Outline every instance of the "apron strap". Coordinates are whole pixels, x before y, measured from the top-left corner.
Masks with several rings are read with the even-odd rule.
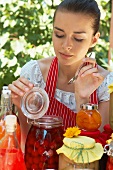
[[[52,97],[53,99],[55,92],[57,79],[58,77],[58,61],[57,57],[55,57],[52,62],[50,66],[50,67],[47,78],[46,85],[45,89],[50,99]]]

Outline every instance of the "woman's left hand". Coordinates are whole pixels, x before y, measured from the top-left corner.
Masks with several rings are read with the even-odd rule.
[[[102,71],[99,71],[98,67],[96,63],[96,60],[91,58],[86,58],[82,61],[84,62],[83,65],[80,70],[78,68],[78,76],[76,80],[75,81],[75,93],[76,93],[80,96],[78,97],[85,98],[89,98],[92,93],[98,88],[103,81],[105,76],[103,74],[102,76]],[[88,63],[87,65],[84,63]]]

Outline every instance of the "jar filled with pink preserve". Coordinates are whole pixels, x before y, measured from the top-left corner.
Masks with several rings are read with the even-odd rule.
[[[47,94],[46,91],[38,87],[34,87],[31,91],[26,93],[22,99],[21,106],[23,113],[27,118],[28,119],[28,123],[32,125],[30,129],[26,140],[25,149],[25,161],[27,170],[58,170],[58,161],[59,157],[56,151],[56,150],[62,146],[63,135],[64,131],[63,130],[62,119],[61,117],[45,115],[49,105],[49,99]]]

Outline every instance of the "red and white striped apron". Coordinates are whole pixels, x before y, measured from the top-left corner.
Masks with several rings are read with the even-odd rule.
[[[49,72],[48,73],[46,85],[45,89],[49,97],[50,102],[48,110],[46,114],[47,115],[53,115],[62,117],[63,121],[64,129],[67,129],[67,127],[72,127],[76,125],[76,113],[75,113],[68,108],[63,104],[59,102],[59,101],[54,98],[54,96],[56,88],[56,84],[58,76],[58,61],[57,57],[55,57],[52,62],[50,66]],[[98,103],[96,90],[91,96],[91,103],[96,104]]]

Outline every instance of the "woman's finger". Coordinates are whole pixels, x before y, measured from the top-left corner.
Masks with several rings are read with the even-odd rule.
[[[80,74],[79,75],[83,77],[84,76],[89,75],[87,74],[92,74],[94,72],[98,72],[98,71],[97,67],[93,67],[93,66],[94,65],[90,64],[86,66],[85,66],[80,70]]]
[[[104,80],[104,75],[101,74],[97,72],[98,73],[93,73],[93,76],[98,78],[102,80]]]
[[[15,82],[14,80],[13,84],[18,84],[18,82],[20,82],[25,85],[31,87],[29,88],[33,87],[33,83],[32,83],[27,79],[23,77],[18,78]]]
[[[23,96],[24,95],[24,91],[23,91],[15,86],[16,85],[10,84],[8,86],[9,90],[12,90],[10,91],[16,95]],[[14,95],[13,96],[14,98]]]
[[[95,58],[91,58],[87,57],[83,59],[83,62],[86,62],[90,64],[93,64],[93,68],[94,67],[97,65],[96,60]]]

